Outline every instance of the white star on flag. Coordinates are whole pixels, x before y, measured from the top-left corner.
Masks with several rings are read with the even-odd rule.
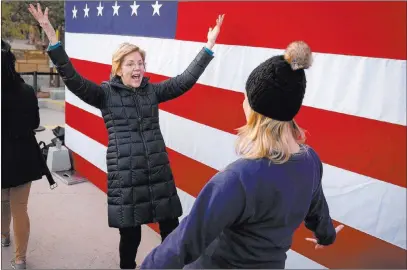
[[[77,11],[75,5],[74,8],[72,11],[73,14],[73,18],[77,18]]]
[[[87,5],[87,3],[85,9],[83,9],[85,13],[84,17],[89,17],[89,10],[90,10]]]
[[[158,4],[158,2],[157,0],[153,6],[152,4],[153,10],[154,8],[153,15],[154,17],[154,14],[158,14],[159,17],[160,15],[160,9],[162,5],[163,4]]]
[[[100,16],[98,15],[102,16],[103,15],[102,12],[104,7],[102,5],[101,7],[101,2],[99,2],[99,6],[97,8],[98,12],[97,16]]]
[[[135,0],[132,6],[131,4],[130,6],[132,10],[131,17],[134,13],[137,17],[138,13],[137,15],[137,10],[140,6],[141,5],[137,5]]]
[[[116,14],[118,17],[119,15],[119,13],[118,13],[120,6],[117,5],[117,1],[115,1],[115,5],[111,7],[114,9],[113,16]]]

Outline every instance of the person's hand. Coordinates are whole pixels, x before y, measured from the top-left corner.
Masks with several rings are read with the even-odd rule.
[[[208,40],[207,47],[210,49],[212,49],[215,43],[220,31],[221,26],[223,22],[224,17],[224,13],[223,15],[219,15],[218,19],[216,21],[216,26],[212,29],[213,28],[209,28],[208,34],[207,36]]]
[[[30,4],[28,9],[35,19],[40,25],[44,31],[48,38],[52,46],[58,42],[57,36],[56,38],[56,33],[48,18],[48,8],[49,7],[45,8],[44,14],[42,11],[41,6],[38,2],[37,4],[37,8],[36,8],[31,4]]]
[[[315,247],[316,251],[317,249],[321,249],[325,247],[324,246],[319,244],[318,243],[317,239],[311,238],[305,238],[305,240],[312,242],[316,244]],[[340,225],[335,228],[336,234],[344,228],[344,225]]]

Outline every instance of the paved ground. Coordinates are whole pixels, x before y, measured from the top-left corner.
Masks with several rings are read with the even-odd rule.
[[[36,49],[34,45],[30,44],[28,44],[28,40],[23,40],[13,39],[12,41],[8,40],[7,41],[11,46],[13,49],[24,50],[34,50]]]
[[[27,257],[27,268],[32,269],[118,269],[118,259],[119,233],[117,229],[109,228],[107,224],[107,208],[106,195],[89,182],[68,186],[58,181],[58,188],[50,191],[48,181],[44,178],[41,180],[33,182],[28,208],[31,224],[31,232]],[[56,126],[64,124],[64,112],[47,109],[41,109],[41,125],[50,128],[36,135],[38,139],[49,143],[53,136],[50,129]],[[159,236],[148,227],[144,226],[142,240],[137,258],[138,264],[160,241]],[[2,247],[2,269],[11,269],[10,264],[13,254],[14,245],[11,237],[12,245],[6,248]]]

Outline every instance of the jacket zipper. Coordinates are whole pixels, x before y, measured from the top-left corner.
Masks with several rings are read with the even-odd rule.
[[[142,140],[144,147],[145,153],[145,157],[147,161],[148,169],[148,187],[150,195],[151,200],[150,201],[151,208],[152,212],[153,222],[155,222],[155,211],[153,206],[152,199],[153,194],[151,186],[151,178],[150,163],[147,151],[147,146],[144,138],[142,126],[142,118],[140,106],[138,98],[138,96],[136,93],[136,109],[138,112],[138,118],[139,128]]]

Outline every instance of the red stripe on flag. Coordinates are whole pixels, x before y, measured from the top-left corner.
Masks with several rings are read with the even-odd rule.
[[[309,107],[303,106],[296,119],[300,125],[308,131],[308,143],[318,152],[323,162],[338,167],[403,187],[407,187],[406,178],[406,165],[407,161],[406,154],[407,145],[406,140],[407,128],[403,126]],[[235,129],[243,125],[245,120],[242,108],[242,104],[244,97],[242,93],[230,91],[204,85],[196,84],[192,90],[178,98],[160,105],[160,109],[215,128],[221,130],[235,134]],[[95,82],[99,83],[109,77],[110,65],[106,65],[82,60],[72,59],[73,64],[82,75]],[[160,75],[150,74],[152,81],[160,81],[168,78]]]
[[[406,251],[403,249],[357,230],[350,227],[346,227],[341,232],[335,244],[323,250],[314,251],[312,244],[304,240],[305,237],[312,237],[312,233],[303,226],[295,233],[292,249],[317,262],[330,268],[368,268],[373,267],[371,257],[374,257],[376,263],[381,263],[382,268],[406,268]],[[168,153],[177,187],[196,197],[202,188],[207,182],[217,171],[205,165],[167,148]],[[107,141],[100,138],[108,135],[102,119],[81,109],[74,106],[70,105],[69,112],[72,116],[67,124],[90,138],[94,138],[100,141]],[[102,190],[107,186],[105,173],[98,169],[93,165],[81,158],[75,155],[75,169],[87,178]],[[86,122],[90,127],[82,131],[84,119],[89,119],[93,117],[92,121]],[[157,225],[153,225],[152,228],[158,231]]]
[[[102,191],[107,194],[107,174],[91,163],[79,155],[72,151],[73,155],[73,168],[80,174],[91,182]]]
[[[83,110],[73,105],[66,101],[65,106],[65,122],[73,128],[90,137],[94,140],[106,146],[108,145],[108,133],[103,120],[101,117],[98,117],[93,114]],[[76,117],[81,117],[80,119],[76,119]],[[70,125],[74,123],[75,126]],[[97,129],[94,128],[97,127]]]
[[[225,14],[225,20],[218,38],[217,43],[222,44],[276,48],[285,49],[288,44],[294,40],[305,40],[315,52],[399,59],[406,59],[406,1],[380,2],[369,1],[357,2],[338,1],[334,2],[273,2],[247,1],[243,2],[221,1],[202,1],[200,2],[180,2],[178,6],[178,14],[176,39],[204,42],[209,28],[214,26],[218,14]],[[200,13],[197,19],[197,9]]]

